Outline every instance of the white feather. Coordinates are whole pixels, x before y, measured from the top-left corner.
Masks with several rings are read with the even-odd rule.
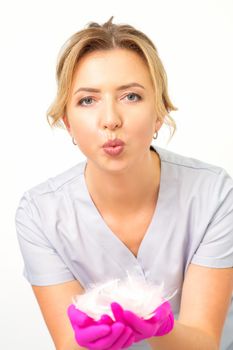
[[[128,277],[122,280],[118,279],[113,279],[103,283],[91,284],[84,294],[78,295],[72,298],[73,303],[75,307],[86,313],[95,320],[99,320],[103,314],[107,314],[115,321],[110,305],[113,301],[117,302],[125,309],[130,310],[139,316],[147,319],[153,316],[153,311],[162,303],[166,300],[168,300],[176,294],[177,290],[169,297],[164,298],[163,295],[164,281],[159,286],[146,281],[141,277],[140,277],[127,273]]]

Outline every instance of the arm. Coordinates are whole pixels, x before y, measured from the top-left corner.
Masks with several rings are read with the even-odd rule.
[[[71,281],[60,284],[48,286],[32,286],[33,291],[37,300],[45,322],[52,338],[55,346],[57,350],[76,350],[85,349],[77,345],[74,337],[74,333],[67,314],[67,308],[72,302],[72,296],[83,293],[83,289],[80,284],[77,280]]]
[[[152,349],[161,350],[218,350],[220,345],[221,335],[224,323],[229,306],[233,288],[233,268],[210,268],[193,264],[190,263],[183,286],[180,310],[179,318],[175,323],[173,330],[167,335],[160,337],[153,337],[147,340]]]

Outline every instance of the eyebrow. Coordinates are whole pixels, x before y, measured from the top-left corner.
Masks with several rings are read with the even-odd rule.
[[[118,91],[128,89],[126,88],[133,87],[140,87],[144,89],[145,89],[144,86],[138,83],[134,82],[131,83],[119,86],[116,90]],[[89,87],[80,87],[79,89],[75,91],[74,95],[78,92],[82,91],[91,92],[96,92],[96,93],[100,92],[100,89],[93,88]]]

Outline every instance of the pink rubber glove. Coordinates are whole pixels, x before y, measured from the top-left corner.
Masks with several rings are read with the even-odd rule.
[[[154,310],[154,315],[149,319],[145,320],[141,317],[137,316],[136,314],[131,311],[123,309],[119,304],[115,302],[111,303],[111,308],[113,313],[116,320],[123,323],[131,328],[135,337],[135,343],[145,339],[149,338],[153,336],[162,336],[168,333],[173,329],[174,325],[174,318],[170,303],[166,301],[164,303]]]
[[[78,344],[91,350],[117,350],[129,347],[134,342],[134,338],[133,331],[126,325],[121,322],[115,322],[107,315],[102,315],[101,319],[97,321],[90,317],[85,313],[76,308],[72,303],[68,308],[67,311],[71,324],[75,333],[75,339]]]

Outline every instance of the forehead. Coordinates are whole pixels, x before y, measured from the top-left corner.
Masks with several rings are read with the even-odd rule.
[[[75,87],[79,86],[82,84],[86,83],[95,85],[109,83],[121,84],[123,82],[137,81],[143,84],[151,84],[151,79],[149,70],[143,58],[131,50],[123,49],[111,49],[113,50],[99,51],[95,51],[87,54],[79,60],[76,66],[73,78]]]

